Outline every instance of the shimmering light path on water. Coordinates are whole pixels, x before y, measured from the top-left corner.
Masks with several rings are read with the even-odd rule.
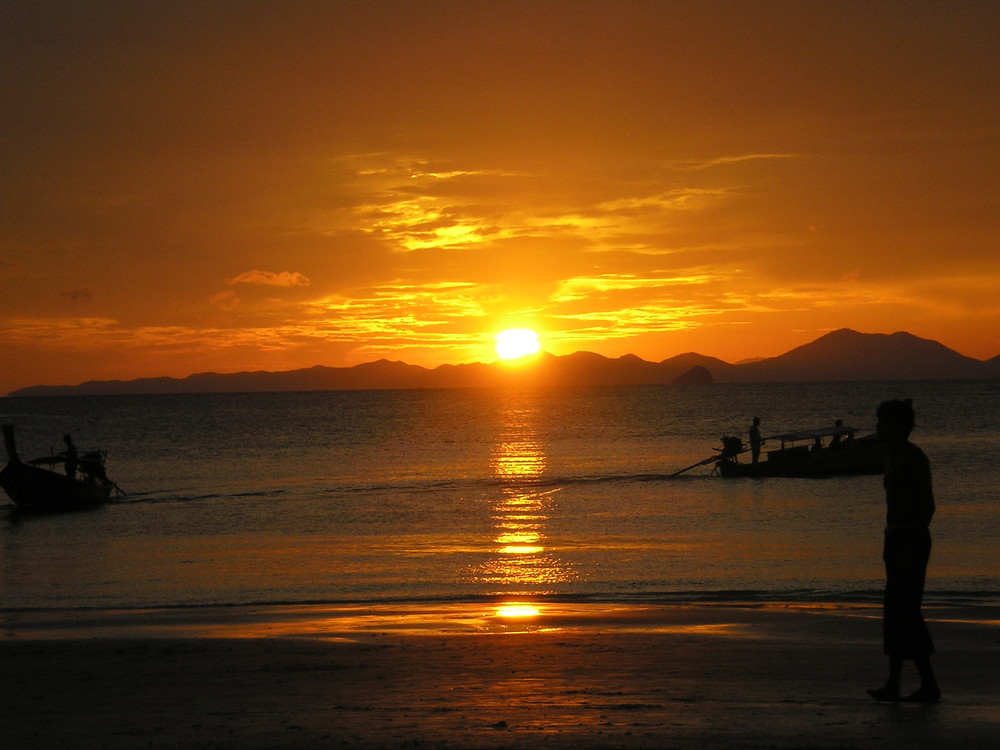
[[[45,454],[64,432],[72,432],[81,449],[100,446],[110,451],[109,472],[130,495],[95,512],[24,519],[8,512],[0,529],[0,586],[5,608],[121,608],[341,602],[528,601],[546,597],[617,600],[687,596],[875,601],[881,588],[882,487],[878,476],[814,480],[723,480],[702,470],[671,479],[672,472],[712,453],[722,434],[742,434],[753,415],[762,415],[765,434],[842,420],[864,432],[874,426],[874,406],[885,397],[913,396],[919,412],[916,439],[932,459],[938,500],[928,592],[946,601],[991,601],[1000,591],[1000,579],[994,561],[1000,527],[994,487],[1000,486],[1000,401],[997,382],[966,383],[876,383],[494,391],[417,391],[1,400],[0,417],[17,425],[22,455]]]

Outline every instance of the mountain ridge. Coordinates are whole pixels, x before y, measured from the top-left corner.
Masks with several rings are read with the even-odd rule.
[[[384,358],[350,367],[316,366],[287,371],[248,371],[233,373],[198,372],[184,378],[158,377],[123,380],[89,381],[75,385],[39,385],[14,390],[8,396],[98,395],[343,390],[492,387],[516,384],[552,386],[689,385],[712,383],[884,380],[1000,379],[1000,355],[985,361],[966,357],[940,343],[904,332],[874,335],[841,328],[778,356],[733,364],[691,351],[653,363],[630,354],[612,358],[583,350],[559,357],[543,352],[526,362],[441,365],[430,369]]]

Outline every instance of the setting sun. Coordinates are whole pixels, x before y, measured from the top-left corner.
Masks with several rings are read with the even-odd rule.
[[[514,359],[534,354],[541,350],[538,336],[533,330],[524,328],[511,328],[498,333],[495,338],[495,351],[500,358],[506,360]]]
[[[436,371],[411,377],[462,388],[487,376],[471,365],[498,365],[499,379],[553,385],[563,371],[548,359],[583,352],[615,360],[630,354],[652,364],[692,353],[729,363],[775,358],[841,328],[870,333],[908,332],[984,362],[999,355],[1000,212],[986,209],[1000,189],[999,160],[1000,66],[992,66],[1000,3],[966,1],[948,17],[923,3],[796,3],[796,13],[776,12],[777,3],[615,3],[614,32],[608,34],[605,3],[465,3],[460,13],[444,3],[407,3],[407,23],[399,23],[399,3],[288,2],[255,4],[252,16],[238,3],[186,3],[183,18],[165,3],[129,3],[110,34],[92,32],[102,19],[84,3],[20,3],[4,17],[4,86],[4,173],[46,176],[0,182],[0,314],[0,396],[34,386],[191,390],[191,374],[285,373],[326,390],[342,374],[311,369],[366,367],[382,360]],[[751,22],[767,26],[771,43],[762,45],[745,30]],[[241,137],[225,138],[233,113],[239,113]],[[767,75],[791,59],[800,75]],[[86,101],[86,128],[67,114]],[[489,97],[474,86],[488,70]],[[106,86],[109,65],[122,84]]]

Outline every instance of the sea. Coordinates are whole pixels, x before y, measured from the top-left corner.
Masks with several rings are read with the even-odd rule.
[[[881,543],[885,509],[881,477],[725,479],[713,474],[711,464],[676,473],[716,454],[722,435],[745,435],[753,416],[761,416],[764,436],[830,425],[838,418],[864,435],[874,431],[876,406],[886,398],[913,398],[918,422],[912,438],[931,459],[938,510],[932,525],[934,544],[927,585],[927,601],[974,605],[1000,603],[1000,501],[1000,380],[503,389],[354,391],[245,394],[0,398],[0,421],[16,425],[19,454],[25,459],[59,452],[63,433],[71,433],[79,450],[105,449],[108,473],[124,493],[96,510],[24,517],[0,495],[0,611],[224,607],[249,605],[437,603],[522,600],[598,602],[879,601],[882,589]]]

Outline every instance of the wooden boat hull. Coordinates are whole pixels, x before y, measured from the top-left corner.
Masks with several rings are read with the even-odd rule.
[[[725,477],[794,477],[817,478],[836,476],[876,475],[884,472],[886,457],[884,446],[876,441],[859,440],[855,446],[839,448],[826,448],[816,453],[804,446],[768,452],[758,464],[738,462],[735,457],[721,459],[715,464],[719,475]]]
[[[880,475],[884,469],[884,463],[877,466],[865,465],[846,467],[779,467],[769,466],[767,461],[756,464],[740,463],[734,461],[727,460],[717,462],[718,471],[720,476],[729,478],[740,477],[787,477],[820,478],[834,476]]]
[[[82,481],[45,469],[18,462],[10,462],[0,473],[0,485],[20,511],[31,513],[61,512],[91,508],[104,504],[109,500],[114,486],[111,482]]]

